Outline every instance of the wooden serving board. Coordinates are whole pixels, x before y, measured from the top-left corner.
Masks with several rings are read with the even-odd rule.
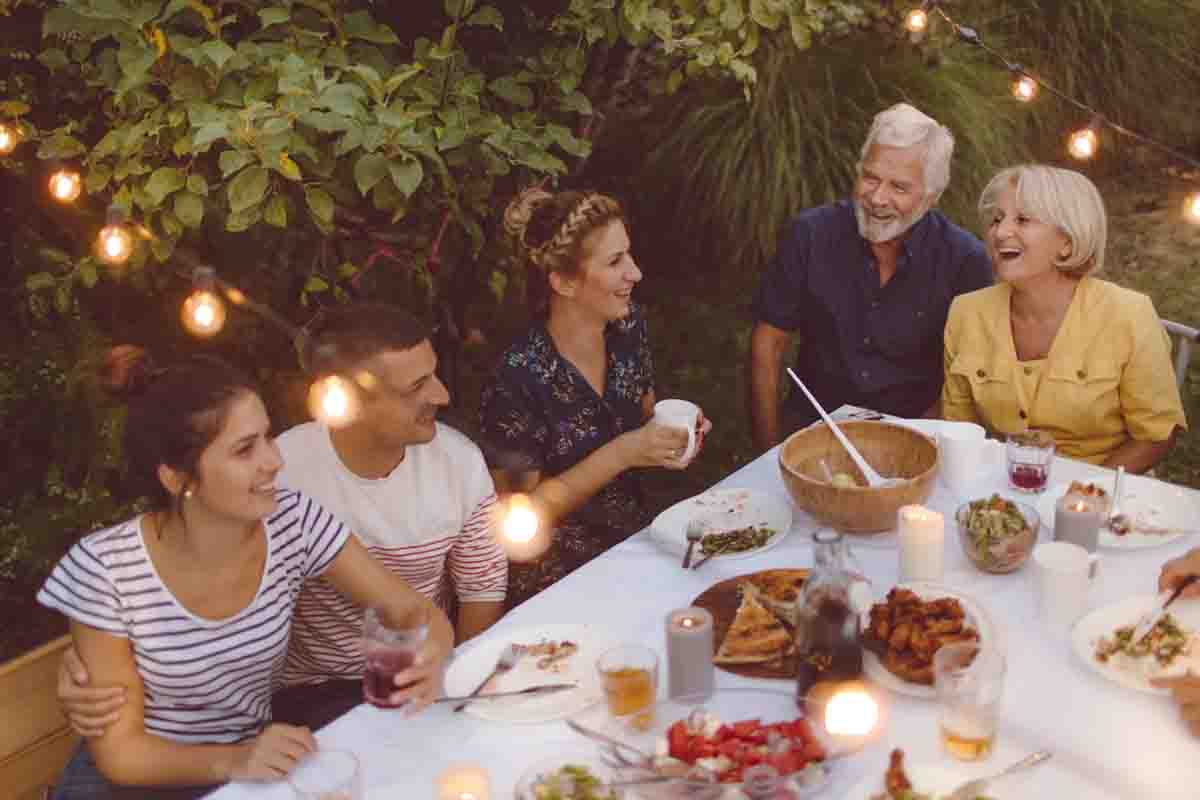
[[[755,572],[721,581],[708,588],[692,601],[693,606],[703,608],[712,614],[714,627],[713,645],[715,654],[723,641],[741,602],[739,584],[760,573]],[[782,660],[778,666],[771,664],[714,664],[718,668],[743,677],[794,680],[799,663],[798,657],[793,653]],[[791,632],[791,626],[784,622],[785,627]]]

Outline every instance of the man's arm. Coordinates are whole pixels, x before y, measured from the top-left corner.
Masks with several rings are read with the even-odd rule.
[[[779,387],[783,355],[788,345],[792,334],[768,323],[759,321],[754,327],[751,337],[749,397],[753,441],[757,450],[764,451],[778,444],[781,438]]]
[[[502,599],[498,601],[484,601],[460,602],[455,626],[456,644],[461,644],[485,631],[501,618],[504,612],[505,603]]]
[[[1119,466],[1124,466],[1126,471],[1137,474],[1141,474],[1152,468],[1160,461],[1168,455],[1176,440],[1179,432],[1179,428],[1175,428],[1167,440],[1160,442],[1139,441],[1131,438],[1115,450],[1105,459],[1103,466],[1114,469]]]
[[[447,557],[447,565],[459,604],[455,628],[455,644],[461,644],[486,630],[503,615],[507,588],[507,557],[497,538],[498,504],[491,480],[487,475],[486,468],[480,459],[479,468],[486,487],[487,496],[480,500],[464,524]]]

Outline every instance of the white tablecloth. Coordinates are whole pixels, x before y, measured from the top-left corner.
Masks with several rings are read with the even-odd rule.
[[[1035,618],[1029,566],[1004,577],[974,571],[962,554],[951,519],[960,500],[940,483],[926,504],[944,513],[947,519],[945,584],[974,596],[988,608],[1007,645],[1008,665],[1002,720],[996,753],[984,764],[968,767],[970,774],[985,774],[1037,749],[1052,749],[1054,758],[1025,777],[1018,786],[1022,798],[1192,798],[1200,797],[1200,741],[1189,736],[1169,699],[1124,690],[1089,671],[1074,655],[1064,634],[1052,634]],[[439,705],[411,718],[363,705],[342,717],[317,734],[321,746],[355,751],[364,764],[368,800],[432,798],[435,776],[454,763],[474,763],[490,770],[493,798],[511,798],[517,779],[531,763],[582,743],[562,722],[514,726],[484,721]],[[668,610],[687,606],[701,591],[720,580],[764,568],[812,566],[811,519],[795,508],[796,522],[787,540],[760,556],[726,561],[715,559],[698,572],[685,571],[643,531],[508,614],[485,637],[505,637],[508,632],[532,624],[590,622],[608,627],[622,640],[642,642],[665,656],[663,617]],[[891,695],[883,739],[847,761],[828,797],[839,798],[867,774],[882,775],[890,748],[903,747],[911,762],[947,762],[939,747],[933,702]],[[1093,609],[1133,594],[1153,593],[1160,564],[1197,544],[1190,536],[1179,541],[1142,551],[1106,551],[1091,599]],[[898,581],[898,556],[892,533],[875,542],[853,538],[854,551],[879,594]],[[788,497],[778,471],[776,448],[741,469],[718,485],[764,490]],[[211,795],[218,800],[293,798],[286,785],[234,784]],[[1111,481],[1111,472],[1070,460],[1056,459],[1051,483],[1076,479]],[[717,687],[763,686],[790,691],[788,682],[745,679],[717,670]],[[1003,471],[998,471],[978,491],[1003,489]]]

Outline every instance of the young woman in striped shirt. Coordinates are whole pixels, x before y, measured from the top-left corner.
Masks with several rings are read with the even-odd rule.
[[[62,559],[38,595],[40,602],[69,616],[75,646],[96,684],[123,686],[126,699],[118,721],[87,745],[103,780],[76,758],[54,796],[67,799],[127,794],[148,799],[163,787],[210,786],[230,780],[278,781],[317,745],[308,729],[270,723],[270,690],[286,654],[293,605],[306,578],[322,575],[359,606],[378,606],[393,623],[427,617],[430,636],[414,667],[397,674],[394,702],[408,701],[415,711],[439,692],[442,666],[454,638],[446,616],[406,583],[375,562],[341,524],[307,496],[274,486],[282,462],[270,434],[267,412],[252,382],[220,360],[197,357],[167,369],[155,369],[141,349],[115,347],[101,374],[104,384],[129,402],[124,441],[130,471],[159,502],[157,510],[85,537]]]

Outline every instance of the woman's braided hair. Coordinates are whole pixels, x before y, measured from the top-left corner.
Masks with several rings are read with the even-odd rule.
[[[592,232],[614,221],[625,221],[621,204],[612,197],[594,192],[569,191],[553,193],[534,186],[517,195],[505,210],[504,227],[514,238],[533,272],[527,281],[528,304],[536,314],[543,316],[547,313],[551,292],[549,277],[554,272],[575,276],[579,275],[583,240]]]

